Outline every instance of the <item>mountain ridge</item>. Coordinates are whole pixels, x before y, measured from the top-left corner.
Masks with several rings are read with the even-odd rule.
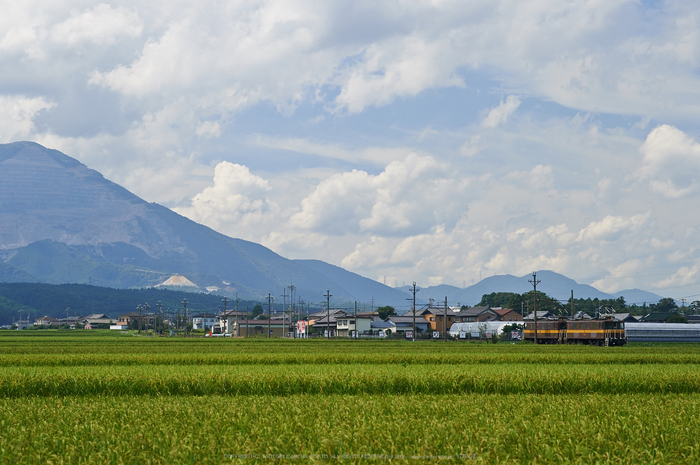
[[[335,274],[364,284],[351,293],[345,290],[343,284],[303,263],[285,258],[259,244],[226,236],[186,218],[161,205],[147,202],[70,157],[32,142],[0,144],[0,261],[4,262],[0,272],[6,278],[26,279],[31,275],[36,281],[57,284],[69,282],[102,285],[120,288],[155,286],[175,273],[186,276],[201,287],[219,287],[223,294],[262,299],[269,293],[275,298],[281,298],[285,288],[292,284],[296,286],[298,296],[313,302],[321,301],[326,288],[334,289],[334,302],[371,301],[372,292],[382,293],[390,303],[397,304],[403,300],[403,294],[397,290],[347,271]],[[324,270],[330,270],[331,265],[325,264]]]
[[[466,288],[459,288],[447,285],[431,286],[421,289],[421,303],[431,299],[441,303],[447,295],[449,305],[465,305],[473,306],[480,302],[484,294],[495,292],[512,292],[520,294],[534,290],[529,280],[533,278],[531,274],[518,277],[508,274],[488,277]],[[623,296],[627,304],[655,303],[663,297],[653,293],[636,289],[630,289],[611,294],[605,293],[587,284],[581,284],[561,274],[548,270],[541,270],[536,272],[538,283],[538,290],[560,301],[568,301],[573,290],[575,299],[582,298],[614,299]],[[399,288],[410,296],[409,286],[403,286]],[[446,289],[452,292],[446,295]]]
[[[56,150],[46,148],[33,142],[0,143],[0,281],[13,282],[31,281],[58,284],[70,283],[89,284],[119,288],[133,288],[155,286],[175,274],[185,276],[202,288],[218,288],[221,294],[263,300],[269,295],[276,300],[286,300],[288,286],[295,286],[295,296],[308,302],[325,303],[324,293],[329,289],[333,295],[332,305],[350,305],[356,300],[365,310],[388,304],[401,309],[410,308],[407,293],[319,260],[289,260],[256,243],[226,236],[155,203],[149,203],[76,160]],[[532,289],[525,276],[499,275],[487,278],[465,289],[444,285],[424,288],[417,297],[421,305],[431,298],[441,302],[447,294],[451,306],[455,302],[472,305],[491,292],[526,292]],[[576,296],[608,298],[612,296],[552,272],[540,271],[541,291],[565,301],[573,288]],[[659,297],[645,291],[628,290],[646,302]]]

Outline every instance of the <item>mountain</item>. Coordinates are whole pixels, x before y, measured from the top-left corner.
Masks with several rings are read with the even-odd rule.
[[[463,289],[452,286],[442,285],[423,288],[417,293],[416,300],[423,303],[433,298],[438,303],[443,301],[446,295],[448,299],[448,305],[453,306],[458,304],[473,306],[481,301],[483,295],[498,292],[511,292],[521,294],[533,290],[531,273],[521,277],[506,274],[488,277],[473,285]],[[582,298],[614,299],[623,296],[628,304],[656,303],[662,296],[636,289],[627,290],[612,294],[602,292],[589,285],[579,283],[565,276],[552,271],[543,270],[536,273],[538,284],[537,290],[562,301],[566,301],[571,297],[571,293],[573,289],[575,299]],[[400,288],[406,295],[411,296],[410,286],[404,286]]]
[[[215,287],[231,297],[236,293],[243,298],[263,299],[270,293],[277,303],[281,301],[284,288],[292,284],[296,287],[295,296],[314,303],[324,301],[323,294],[330,288],[334,304],[356,301],[370,303],[373,295],[382,298],[382,304],[403,304],[405,297],[401,291],[322,262],[287,259],[258,244],[225,236],[177,214],[166,207],[147,202],[65,154],[31,142],[19,142],[0,145],[0,281],[12,282],[75,283],[121,288],[133,288],[159,285],[174,275],[184,276],[200,288]]]
[[[629,289],[621,291],[612,294],[612,298],[624,297],[627,304],[630,305],[634,304],[639,305],[654,303],[658,302],[662,297],[654,293],[638,289]],[[680,301],[676,303],[680,305]]]

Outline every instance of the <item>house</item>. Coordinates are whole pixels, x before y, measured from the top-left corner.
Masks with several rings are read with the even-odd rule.
[[[79,322],[80,317],[72,317],[64,319],[58,319],[51,317],[45,316],[35,320],[34,326],[41,326],[55,328],[59,328],[62,326],[67,326],[71,329],[75,329],[77,321]]]
[[[243,319],[247,318],[247,313],[245,312],[234,310],[228,310],[219,314],[216,317],[218,321],[214,323],[211,327],[214,331],[213,332],[217,333],[234,334],[235,321],[239,319]],[[219,328],[217,331],[217,325]]]
[[[512,309],[496,308],[492,308],[498,315],[498,321],[523,321],[522,315],[518,312]]]
[[[393,322],[389,321],[372,321],[370,325],[371,325],[369,335],[379,335],[383,332],[385,336],[389,337],[394,334],[396,334],[396,326]]]
[[[269,330],[269,337],[283,337],[289,330],[289,320],[285,321],[280,318],[274,318],[270,320],[264,319],[240,319],[232,320],[230,327],[231,332],[226,334],[231,334],[235,337],[268,337]]]
[[[441,337],[445,338],[445,334],[456,320],[456,316],[449,307],[445,312],[445,308],[441,307],[429,307],[423,310],[418,313],[425,318],[429,323],[429,327],[431,331],[440,333]]]
[[[60,321],[59,320],[55,318],[47,316],[44,316],[37,319],[36,319],[34,324],[37,326],[52,326],[57,327],[61,325],[57,323]]]
[[[96,329],[100,327],[104,328],[111,327],[115,323],[114,319],[110,318],[103,314],[99,315],[93,314],[81,320],[81,322],[84,326],[85,329]]]
[[[555,318],[556,318],[556,315],[549,311],[537,311],[536,315],[538,320],[542,319]],[[531,312],[531,313],[524,317],[523,320],[534,320],[534,312]]]
[[[371,330],[372,316],[357,314],[356,318],[354,312],[346,311],[335,312],[337,335],[340,336],[352,336],[354,331],[358,331],[358,334],[366,334]]]
[[[317,331],[321,331],[325,336],[327,335],[326,331],[330,331],[330,336],[338,336],[337,318],[340,317],[346,316],[344,311],[336,309],[329,312],[318,312],[309,316],[309,325]]]
[[[393,323],[395,328],[395,332],[402,335],[409,331],[413,331],[414,316],[409,314],[398,316],[393,314],[383,321]],[[430,324],[426,318],[417,314],[415,315],[415,321],[416,332],[420,334],[426,332],[430,326]]]
[[[16,326],[17,331],[18,330],[24,330],[31,327],[32,323],[28,319],[26,320],[20,320],[14,323],[13,326]]]
[[[146,313],[144,312],[140,313],[131,311],[133,312],[127,312],[123,314],[118,316],[118,325],[123,326],[129,326],[133,320],[137,322],[140,320],[140,329],[146,329],[150,328],[152,329],[157,317],[155,313]]]
[[[214,325],[219,324],[220,321],[219,316],[212,314],[197,314],[192,316],[192,329],[201,329],[208,330],[213,329]],[[203,329],[203,319],[205,327]]]
[[[469,308],[463,309],[456,313],[456,322],[477,322],[499,320],[499,315],[490,307],[473,307]]]
[[[629,313],[613,313],[612,315],[615,320],[625,322],[633,322],[635,323],[640,321],[634,316]]]
[[[132,320],[133,321],[138,321],[138,320],[141,315],[137,312],[135,312],[131,311],[133,312],[128,312],[118,316],[118,324],[123,325],[128,327]]]
[[[646,323],[666,323],[668,319],[679,314],[675,312],[654,312],[644,317],[642,321]]]

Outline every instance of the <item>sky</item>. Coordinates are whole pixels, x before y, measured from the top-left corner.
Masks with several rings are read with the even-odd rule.
[[[320,259],[392,286],[407,284],[467,286],[494,274],[522,275],[546,268],[609,293],[635,287],[677,299],[700,300],[700,215],[700,5],[693,1],[610,0],[334,1],[272,0],[119,2],[0,0],[0,144],[27,139],[66,153],[148,201],[157,202],[229,236],[261,243],[287,258]]]

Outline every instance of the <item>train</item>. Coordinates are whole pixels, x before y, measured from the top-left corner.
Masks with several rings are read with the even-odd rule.
[[[615,320],[611,318],[603,318],[599,319],[583,319],[579,320],[561,319],[546,319],[537,321],[537,344],[582,344],[604,346],[621,346],[627,344],[627,336],[624,322]],[[535,342],[535,325],[533,321],[525,322],[523,334],[523,340]]]

